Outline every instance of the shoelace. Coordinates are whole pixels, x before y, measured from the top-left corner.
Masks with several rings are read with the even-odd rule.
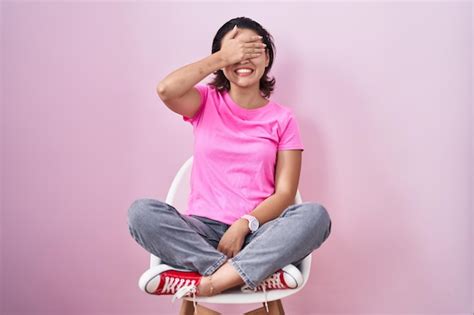
[[[277,289],[281,289],[285,288],[285,287],[281,281],[280,276],[281,272],[277,272],[279,273],[274,273],[274,274],[263,281],[262,282],[259,286],[266,286],[269,288]]]
[[[195,298],[196,296],[196,281],[189,279],[182,279],[177,277],[173,277],[165,276],[165,283],[162,290],[162,293],[174,293],[172,300],[173,303],[177,298],[181,298],[189,293],[192,293],[193,297],[194,314],[197,314],[197,303]]]
[[[189,285],[185,285],[178,289],[174,295],[173,294],[172,302],[174,303],[177,298],[181,298],[184,296],[188,295],[188,293],[192,293],[193,299],[192,297],[193,302],[194,314],[196,315],[198,314],[197,310],[196,293],[197,289],[196,288],[195,282],[193,279]]]
[[[280,279],[280,273],[276,273],[266,279],[254,289],[254,293],[255,292],[260,288],[264,293],[264,303],[267,313],[269,313],[268,303],[267,296],[266,287],[271,288],[277,289],[281,288],[285,288]]]
[[[184,286],[195,285],[196,281],[195,280],[176,278],[178,277],[172,277],[166,276],[165,278],[165,282],[164,286],[162,290],[163,293],[175,293],[181,288]]]

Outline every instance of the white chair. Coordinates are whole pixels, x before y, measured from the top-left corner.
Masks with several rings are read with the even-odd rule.
[[[173,206],[179,211],[183,211],[187,206],[187,202],[190,190],[190,178],[193,160],[192,155],[181,167],[175,176],[167,195],[165,202]],[[246,293],[242,293],[239,288],[235,288],[214,296],[206,297],[202,297],[196,296],[196,302],[212,303],[219,304],[234,304],[263,303],[265,300],[264,292]],[[270,314],[284,314],[283,308],[280,300],[301,290],[306,284],[309,277],[311,264],[311,253],[296,266],[300,269],[304,279],[303,283],[299,288],[293,289],[288,289],[270,290],[266,292],[266,298],[269,306]],[[192,297],[184,297],[184,299],[180,314],[192,314],[192,304],[188,301],[192,301]],[[156,267],[161,263],[161,259],[151,253],[150,258],[150,268]],[[145,292],[145,285],[148,281],[146,272],[140,277],[139,284],[140,289]],[[204,307],[199,305],[199,314],[220,314]],[[295,204],[302,203],[302,198],[298,189],[295,198]],[[261,308],[245,314],[260,314],[264,312],[265,308]]]

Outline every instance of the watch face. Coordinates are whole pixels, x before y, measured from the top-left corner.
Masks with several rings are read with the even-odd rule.
[[[258,222],[256,220],[252,220],[250,223],[250,227],[251,231],[256,231],[258,228]]]

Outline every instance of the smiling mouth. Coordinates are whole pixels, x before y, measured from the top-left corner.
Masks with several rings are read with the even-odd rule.
[[[249,69],[242,69],[234,71],[235,74],[240,77],[246,77],[251,75],[256,71]]]

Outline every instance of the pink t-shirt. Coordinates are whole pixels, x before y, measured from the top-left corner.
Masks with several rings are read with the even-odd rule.
[[[262,107],[254,109],[246,109],[236,104],[227,92],[219,92],[210,85],[198,84],[196,86],[201,95],[201,107],[192,119],[183,115],[183,120],[188,121],[192,124],[194,135],[194,149],[190,193],[186,215],[196,215],[231,224],[243,215],[251,212],[264,200],[274,193],[274,175],[278,150],[297,149],[304,150],[298,125],[292,110],[270,100],[268,104]]]

